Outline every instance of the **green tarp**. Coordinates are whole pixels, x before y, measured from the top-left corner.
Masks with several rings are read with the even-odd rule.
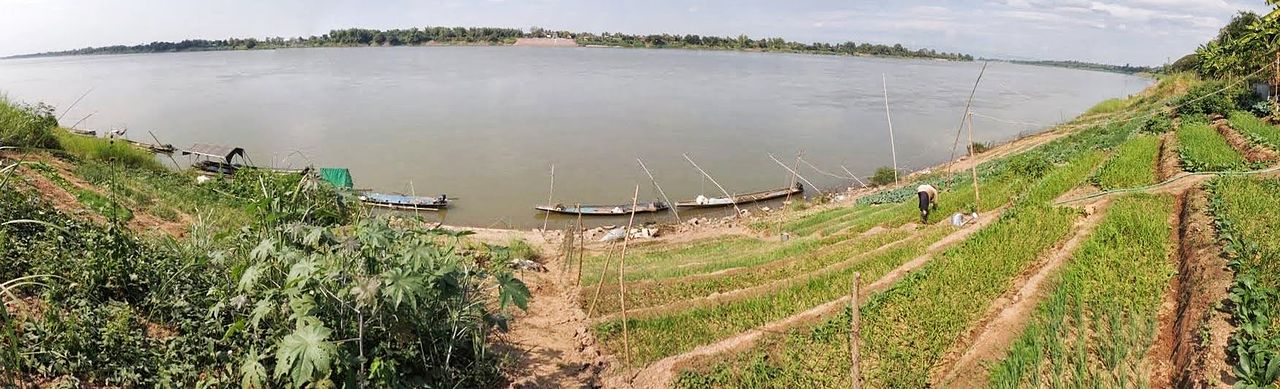
[[[320,168],[320,174],[323,179],[338,188],[353,188],[353,180],[348,168]]]

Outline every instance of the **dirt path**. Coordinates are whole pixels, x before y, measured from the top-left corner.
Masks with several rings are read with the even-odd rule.
[[[1148,355],[1153,367],[1151,382],[1154,387],[1230,387],[1234,382],[1231,366],[1227,363],[1226,344],[1235,328],[1228,322],[1230,314],[1213,309],[1215,305],[1225,301],[1233,276],[1224,258],[1219,255],[1221,248],[1217,245],[1211,217],[1207,213],[1208,196],[1202,189],[1193,186],[1178,196],[1178,207],[1172,239],[1177,244],[1172,256],[1178,267],[1178,276],[1172,279],[1160,311],[1157,339]]]
[[[653,363],[641,370],[632,372],[620,371],[613,371],[605,381],[607,387],[625,387],[662,388],[669,387],[679,369],[690,364],[710,359],[721,354],[744,350],[753,346],[767,333],[780,333],[796,326],[817,321],[845,308],[849,300],[847,296],[823,304],[800,313],[766,324],[712,344],[702,345],[689,352],[665,358]],[[887,289],[903,277],[925,265],[936,254],[950,245],[963,241],[977,231],[997,220],[1004,208],[984,214],[976,221],[936,242],[928,247],[926,253],[903,264],[862,289],[861,298]]]
[[[1161,143],[1159,151],[1156,169],[1157,175],[1157,183],[1171,178],[1182,171],[1179,165],[1179,157],[1177,153],[1177,141],[1176,134],[1171,131],[1160,135]]]
[[[1227,140],[1227,142],[1251,163],[1274,161],[1278,159],[1276,152],[1260,145],[1254,144],[1247,139],[1232,127],[1226,119],[1221,119],[1214,122],[1214,126],[1219,133]]]
[[[1092,232],[1102,220],[1110,201],[1105,199],[1085,206],[1089,215],[1074,225],[1071,237],[1054,249],[1036,265],[1029,268],[1014,280],[1014,287],[993,302],[982,320],[954,344],[944,356],[941,363],[933,370],[931,382],[938,387],[980,387],[986,385],[988,372],[987,364],[1002,357],[1021,333],[1041,299],[1050,292],[1046,281],[1069,259],[1076,249]]]
[[[558,231],[545,233],[506,230],[476,229],[477,234],[470,237],[486,243],[506,244],[513,239],[522,239],[534,246],[542,257],[546,271],[522,271],[517,273],[529,288],[531,295],[528,310],[515,313],[509,332],[503,335],[503,342],[496,347],[510,357],[513,363],[505,373],[509,380],[509,388],[556,388],[599,387],[599,374],[610,362],[597,351],[594,338],[588,328],[586,314],[576,305],[577,288],[572,285],[572,270],[563,271],[562,253],[558,252],[558,243],[562,238]]]

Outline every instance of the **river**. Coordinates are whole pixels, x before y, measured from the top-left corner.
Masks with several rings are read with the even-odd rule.
[[[458,226],[540,228],[543,216],[531,207],[547,202],[551,165],[555,165],[554,203],[628,204],[637,184],[642,202],[660,197],[635,159],[641,158],[673,201],[720,192],[681,156],[686,153],[730,192],[741,193],[785,186],[791,175],[768,157],[769,152],[792,164],[797,152],[826,173],[842,173],[841,165],[862,176],[892,163],[881,76],[887,81],[898,163],[906,171],[946,161],[968,96],[982,64],[925,60],[740,52],[575,48],[485,47],[396,47],[392,48],[336,48],[39,58],[0,61],[0,89],[12,100],[50,103],[62,110],[91,89],[61,120],[67,127],[91,114],[77,128],[105,129],[127,127],[129,138],[151,142],[149,132],[181,149],[195,142],[242,146],[256,165],[350,167],[358,188],[418,194],[446,193],[457,200],[449,211],[430,216]],[[1107,73],[991,62],[973,100],[975,141],[1004,141],[1074,117],[1101,100],[1133,94],[1151,84],[1150,79]],[[849,186],[851,182],[802,166],[798,172],[821,187]],[[637,217],[640,222],[672,219],[667,213]],[[592,224],[620,222],[618,218],[593,219]],[[568,219],[552,218],[553,227]]]

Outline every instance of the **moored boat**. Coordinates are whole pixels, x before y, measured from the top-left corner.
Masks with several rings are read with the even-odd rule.
[[[676,207],[703,208],[720,207],[768,200],[787,196],[802,193],[804,189],[802,185],[798,183],[794,187],[755,192],[727,197],[722,197],[710,198],[699,195],[697,199],[689,201],[681,201],[676,203]]]
[[[564,214],[580,215],[589,216],[595,215],[602,216],[610,216],[627,215],[632,213],[632,207],[630,204],[620,205],[594,205],[566,206],[561,204],[549,205],[535,206],[538,211],[546,211]],[[634,209],[634,213],[647,213],[663,211],[669,209],[668,204],[661,202],[638,203]]]
[[[358,197],[361,202],[367,205],[386,208],[414,210],[439,210],[447,207],[451,201],[446,195],[442,195],[435,197],[402,195],[398,194],[387,194],[372,192],[362,192]]]

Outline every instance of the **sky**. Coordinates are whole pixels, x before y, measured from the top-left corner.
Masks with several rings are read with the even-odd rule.
[[[729,36],[778,37],[801,42],[840,42],[901,43],[912,48],[926,48],[1003,59],[1068,59],[1115,64],[1160,65],[1185,55],[1212,37],[1239,9],[1265,13],[1268,9],[1262,0],[1039,0],[899,1],[651,0],[441,0],[435,1],[245,0],[0,0],[0,56],[120,44],[131,44],[199,38],[207,39],[320,35],[331,29],[354,27],[387,29],[432,26],[542,27],[547,29],[594,32],[669,33]]]

